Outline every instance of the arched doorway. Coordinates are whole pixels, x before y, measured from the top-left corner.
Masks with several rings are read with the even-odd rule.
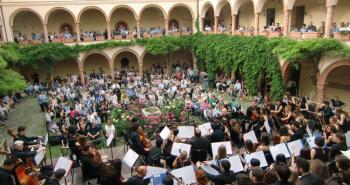
[[[153,30],[154,33],[162,33],[165,25],[164,22],[165,14],[164,10],[160,7],[156,6],[149,6],[142,9],[142,10],[140,14],[140,23],[141,29],[144,29],[144,31],[149,32]]]
[[[143,69],[144,73],[146,72],[151,73],[158,72],[162,73],[166,73],[167,69],[167,65],[164,56],[155,55],[149,54],[151,53],[146,53],[143,58]]]
[[[284,26],[284,16],[283,3],[282,1],[268,0],[267,0],[263,6],[262,13],[264,16],[265,14],[265,19],[262,17],[261,17],[259,26],[260,26],[259,30],[264,30],[264,27],[268,28],[272,25],[275,25],[276,28],[278,24],[280,28]]]
[[[291,30],[300,30],[303,24],[309,25],[312,22],[315,27],[317,28],[320,26],[322,21],[325,21],[326,17],[326,1],[312,0],[296,0],[293,6],[291,17]]]
[[[100,36],[101,38],[105,38],[102,36],[106,35],[108,37],[106,28],[107,22],[106,18],[107,18],[102,10],[91,7],[81,11],[79,18],[81,34],[85,36],[86,37],[91,37],[92,33],[95,33],[96,36]]]
[[[242,3],[239,7],[237,16],[238,22],[235,24],[239,27],[244,30],[248,30],[254,28],[255,15],[254,14],[254,6],[252,1],[241,1]]]
[[[93,73],[101,74],[102,73],[106,76],[108,76],[110,74],[109,61],[108,57],[104,54],[98,53],[92,53],[85,57],[85,59],[83,59],[84,69],[84,74],[85,72],[88,76],[89,75]]]
[[[213,29],[214,25],[214,10],[213,6],[209,3],[207,3],[203,6],[201,14],[202,24],[202,30],[204,31],[208,31],[210,29],[211,31],[215,30]]]
[[[120,29],[125,29],[129,31],[129,32],[135,29],[136,29],[136,16],[134,10],[129,7],[118,7],[113,10],[112,11],[110,18],[110,22],[112,27],[112,29],[116,35],[119,31],[120,33]]]
[[[117,53],[115,57],[114,58],[114,69],[119,70],[117,71],[125,70],[129,70],[137,72],[139,72],[138,69],[139,69],[138,58],[134,52],[130,51],[122,51],[118,53]]]
[[[218,27],[218,31],[221,32],[227,32],[232,30],[232,17],[231,8],[230,4],[226,1],[221,1],[219,4],[219,10],[218,8],[219,14]]]
[[[174,52],[171,56],[170,61],[170,65],[172,68],[173,71],[174,69],[174,67],[179,65],[183,69],[193,68],[193,61],[192,52],[188,50],[181,50]]]
[[[68,75],[72,76],[73,74],[77,80],[79,77],[79,69],[78,62],[74,59],[68,59],[63,61],[57,62],[55,63],[53,67],[53,75],[55,79],[66,79]]]
[[[12,27],[14,39],[17,43],[18,42],[29,40],[44,40],[43,25],[42,18],[37,14],[33,11],[29,10],[23,10],[16,13],[13,18]]]
[[[73,38],[76,33],[75,26],[75,20],[72,13],[65,9],[54,9],[56,10],[50,11],[47,16],[47,22],[49,35],[53,35],[54,37],[58,37]]]
[[[335,22],[336,23],[338,27],[343,23],[345,23],[349,21],[350,13],[350,1],[346,0],[338,0],[338,4],[333,8],[333,22]]]
[[[187,6],[183,5],[179,4],[181,5],[175,5],[169,12],[169,30],[177,31],[181,31],[180,30],[189,32],[192,31],[193,20],[193,16],[191,12]]]

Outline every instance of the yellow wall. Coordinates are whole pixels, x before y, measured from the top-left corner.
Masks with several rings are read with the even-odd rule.
[[[115,59],[114,62],[114,67],[115,69],[120,70],[121,68],[121,59],[125,58],[129,59],[129,64],[130,70],[132,66],[138,73],[138,67],[139,69],[138,64],[137,57],[133,54],[129,52],[123,52],[119,54],[118,54]]]
[[[84,31],[82,32],[89,31],[94,31],[102,33],[105,31],[106,27],[106,19],[104,15],[100,11],[92,9],[90,9],[83,12],[80,19],[80,30]]]
[[[310,22],[311,21],[313,21],[313,23],[318,29],[319,25],[320,27],[321,21],[325,21],[326,15],[326,11],[325,4],[320,4],[318,0],[306,0],[308,1],[302,0],[296,0],[294,6],[305,6],[305,10],[306,14],[304,18],[304,22],[307,26]]]
[[[311,68],[312,70],[310,63],[306,62],[301,62],[300,69],[300,74],[299,89],[299,93],[297,93],[301,96],[306,96],[310,97],[312,92],[313,88],[312,82],[310,78]],[[315,93],[313,100],[317,97]],[[315,89],[315,91],[316,93],[317,89]]]
[[[22,33],[22,34],[26,34],[28,38],[31,38],[31,33],[35,33],[37,34],[43,32],[43,26],[38,16],[33,13],[28,11],[23,11],[25,12],[18,13],[15,17],[13,26],[13,30],[14,32],[18,31]]]
[[[50,16],[49,15],[48,24],[48,32],[50,32],[54,33],[59,34],[59,30],[61,25],[66,23],[70,24],[75,32],[76,32],[75,28],[75,24],[73,19],[71,15],[67,12],[59,10],[52,12]]]
[[[350,92],[349,94],[350,88],[350,81],[344,79],[350,79],[350,75],[349,70],[350,70],[350,66],[343,66],[337,68],[332,71],[331,72],[327,78],[326,82],[327,86],[326,89],[326,98],[329,99],[334,98],[337,96],[348,105],[350,105]],[[347,106],[345,110],[350,111],[350,106]]]
[[[68,75],[66,74],[77,75],[79,76],[79,69],[77,61],[73,60],[64,60],[66,61],[57,62],[54,66],[54,75],[55,77],[58,76],[62,78],[64,78]]]
[[[284,18],[283,5],[282,1],[276,1],[268,0],[263,9],[261,13],[259,25],[259,29],[262,30],[266,25],[267,19],[266,14],[267,16],[267,9],[274,8],[275,8],[276,12],[275,19],[275,24],[278,23],[279,23],[281,28],[282,27],[284,26]]]
[[[147,30],[148,30],[152,27],[156,27],[159,26],[160,28],[164,28],[165,24],[164,19],[164,17],[162,13],[159,9],[151,7],[146,9],[142,12],[140,21],[141,27]]]
[[[106,75],[109,75],[110,73],[109,65],[108,61],[103,55],[99,54],[91,54],[85,59],[84,64],[84,72],[87,72],[85,73],[90,74],[91,72],[91,70],[95,70],[95,72],[99,72],[101,66]]]
[[[253,3],[249,2],[242,5],[239,10],[239,25],[244,26],[247,28],[247,27],[251,28],[250,27],[254,26],[254,18],[255,20],[254,14],[254,10]]]
[[[184,50],[185,51],[180,51],[176,52],[171,56],[170,61],[170,66],[174,65],[172,64],[180,63],[181,65],[184,63],[188,64],[188,66],[192,67],[192,55],[190,51]],[[144,57],[143,63],[143,67],[144,71],[150,71],[151,68],[154,63],[157,66],[159,63],[163,68],[166,66],[165,61],[165,57],[163,56],[157,56],[147,53]]]
[[[111,25],[111,30],[114,30],[116,25],[119,21],[121,21],[125,22],[128,26],[129,30],[135,29],[133,28],[136,27],[136,21],[134,16],[131,11],[125,8],[119,8],[114,11],[111,17],[110,23]]]
[[[333,17],[333,21],[337,23],[338,27],[340,22],[350,22],[350,1],[348,0],[339,0],[338,3],[338,5],[334,8],[333,13],[334,11]]]

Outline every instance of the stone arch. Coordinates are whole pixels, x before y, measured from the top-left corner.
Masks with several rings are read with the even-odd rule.
[[[109,64],[111,61],[110,57],[105,52],[98,50],[93,50],[87,53],[81,58],[80,62],[83,66],[87,57],[88,58],[90,55],[94,54],[98,54],[103,55],[107,60]]]
[[[205,15],[207,11],[211,8],[213,9],[214,13],[215,16],[215,10],[213,5],[210,1],[206,1],[208,2],[205,2],[201,9],[201,13],[200,17],[203,18],[205,18]]]
[[[115,6],[111,11],[108,17],[108,20],[111,20],[112,16],[115,10],[116,11],[117,9],[121,9],[123,8],[129,10],[133,15],[135,19],[135,20],[139,20],[139,18],[135,10],[131,7],[127,5],[117,5],[119,6]]]
[[[44,22],[42,16],[36,11],[32,9],[28,8],[18,8],[20,9],[16,9],[11,15],[9,19],[11,28],[13,26],[13,22],[16,15],[21,12],[26,11],[28,11],[36,15],[40,20],[43,26],[44,24]]]
[[[251,0],[236,0],[232,7],[232,10],[233,8],[232,13],[235,15],[237,15],[240,8],[243,4],[251,2],[253,5],[254,7],[254,2]]]
[[[112,75],[113,73],[113,68],[111,68],[111,62],[110,58],[105,52],[97,50],[93,50],[85,54],[81,59],[81,66],[86,73],[89,73],[90,70],[95,70],[96,73],[99,69],[100,68],[103,68],[106,75]],[[88,66],[87,61],[88,58],[89,60],[89,57],[93,57],[94,56],[95,58],[104,59],[106,60],[106,64],[105,66],[101,61],[95,60],[94,59],[95,66],[96,64],[97,61],[98,65],[96,69],[94,65],[90,64],[92,66]],[[98,63],[100,62],[102,63]]]
[[[235,4],[233,5],[233,9],[232,13],[233,15],[237,15],[236,23],[236,27],[237,26],[251,27],[251,26],[255,27],[255,4],[253,0],[237,0]]]
[[[93,9],[94,10],[96,10],[100,12],[104,15],[105,19],[106,23],[107,22],[109,21],[109,17],[107,15],[104,10],[99,7],[95,6],[89,6],[87,7],[86,7],[81,10],[80,11],[77,18],[77,20],[80,24],[81,17],[85,11]]]
[[[124,48],[117,50],[113,55],[111,58],[111,62],[114,62],[115,59],[120,53],[125,52],[129,52],[135,55],[137,58],[139,64],[142,63],[141,58],[138,53],[134,50],[129,48]]]
[[[328,76],[332,71],[333,70],[341,66],[350,66],[350,60],[341,60],[334,62],[327,67],[321,74],[319,78],[318,83],[319,84],[325,85],[326,83],[327,78]]]
[[[77,22],[77,20],[73,12],[70,10],[64,7],[55,7],[51,9],[45,14],[45,24],[48,24],[48,20],[51,14],[52,13],[58,10],[61,10],[70,14],[72,17],[75,23]]]
[[[145,10],[149,8],[155,8],[161,11],[163,15],[163,18],[166,19],[168,18],[167,14],[163,7],[159,6],[161,5],[153,4],[148,4],[143,7],[142,8],[139,13],[138,17],[141,19],[141,16],[144,11]]]
[[[123,48],[118,50],[113,54],[111,62],[113,67],[113,68],[122,69],[122,65],[124,64],[116,62],[119,56],[120,61],[121,63],[123,59],[127,59],[128,63],[129,61],[128,67],[134,68],[135,72],[139,72],[139,74],[142,74],[142,63],[138,54],[135,50],[128,48]],[[136,65],[135,63],[136,61]]]
[[[190,6],[184,3],[178,3],[176,4],[175,4],[170,8],[168,12],[168,16],[170,17],[170,12],[171,14],[172,10],[178,7],[183,7],[189,11],[191,15],[191,18],[194,19],[195,17],[194,13]]]
[[[230,1],[226,0],[220,0],[217,5],[216,8],[217,9],[213,12],[215,12],[215,16],[220,16],[220,13],[223,7],[228,3],[228,4],[231,10],[232,8]]]

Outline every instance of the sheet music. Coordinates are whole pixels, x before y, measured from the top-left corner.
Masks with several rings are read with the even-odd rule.
[[[203,170],[207,173],[211,174],[212,175],[219,175],[219,172],[210,166],[210,164],[206,165],[205,164],[201,164],[201,166],[200,166],[202,170]]]
[[[41,150],[39,153],[38,151],[34,158],[36,164],[39,165],[42,160],[44,159],[46,152],[45,150]]]
[[[178,128],[179,132],[177,136],[180,138],[187,138],[185,139],[192,138],[194,135],[194,126],[179,126]]]
[[[243,137],[244,141],[249,140],[250,140],[254,143],[257,143],[258,141],[256,136],[254,130],[251,131],[243,135]]]
[[[135,163],[139,156],[138,154],[131,149],[129,149],[125,155],[123,159],[123,162],[129,166],[130,168],[134,166]]]
[[[315,140],[315,136],[311,137],[310,137],[306,139],[308,144],[310,147],[311,148],[312,148],[316,147]]]
[[[65,177],[67,177],[69,175],[71,168],[73,164],[73,161],[70,160],[62,156],[60,156],[58,160],[54,169],[54,171],[55,173],[58,169],[62,169],[66,170]]]
[[[226,148],[227,155],[228,154],[233,154],[232,149],[231,143],[229,141],[225,142],[219,142],[211,143],[212,151],[214,160],[217,155],[218,151],[218,150],[220,146],[220,145],[224,145]]]
[[[108,138],[106,142],[107,147],[109,147],[111,143],[114,138],[114,133],[111,133]]]
[[[176,169],[170,172],[176,177],[179,178],[181,177],[185,184],[186,185],[193,184],[191,183],[196,183],[196,180],[194,168],[191,164],[190,166],[183,167],[178,169]]]
[[[166,126],[165,126],[162,131],[161,131],[159,135],[160,135],[160,137],[164,140],[168,138],[171,132],[169,128]]]
[[[198,127],[201,131],[201,135],[204,136],[211,135],[213,131],[212,126],[211,128],[211,124],[212,123],[208,122],[207,123],[199,125]]]
[[[269,133],[271,132],[271,128],[268,122],[268,120],[265,120],[264,123],[265,128],[268,134]]]
[[[341,153],[349,159],[350,159],[350,150],[346,151],[341,151]]]
[[[270,151],[272,156],[275,161],[276,161],[276,156],[279,154],[284,154],[285,157],[288,158],[290,157],[290,154],[288,149],[285,143],[281,143],[279,144],[278,144],[274,146],[270,146]]]
[[[147,167],[147,172],[145,177],[143,178],[145,179],[149,178],[155,175],[159,175],[163,173],[166,173],[167,171],[166,169],[158,167],[148,166]]]
[[[180,151],[183,152],[181,151],[186,151],[188,155],[189,156],[190,156],[191,146],[190,144],[180,143],[175,143],[177,142],[173,143],[171,153],[172,155],[176,156],[180,155]]]
[[[303,146],[301,139],[287,143],[288,148],[291,155],[298,156],[300,155],[300,151],[302,150]]]
[[[268,166],[265,156],[263,151],[257,151],[259,152],[255,152],[250,154],[246,154],[245,159],[248,162],[246,163],[250,163],[250,160],[254,158],[259,160],[260,162],[260,167],[264,167]]]
[[[345,134],[346,138],[346,142],[348,147],[350,147],[350,133],[348,132]]]
[[[239,172],[244,171],[244,166],[243,168],[242,162],[239,155],[234,155],[236,156],[232,156],[228,158],[229,163],[230,161],[231,166],[230,170],[234,171],[234,173],[238,173]]]

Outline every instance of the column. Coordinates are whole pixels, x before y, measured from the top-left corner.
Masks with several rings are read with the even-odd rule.
[[[165,30],[165,35],[169,34],[168,33],[169,27],[168,19],[166,18],[164,18]]]
[[[140,20],[136,20],[137,36],[139,39],[141,37],[140,32]]]
[[[326,6],[327,10],[325,25],[325,36],[326,38],[330,38],[332,35],[331,30],[333,19],[333,7],[332,5],[328,5]]]
[[[107,26],[108,39],[110,40],[111,38],[112,40],[111,35],[112,34],[111,31],[110,21],[107,21],[106,25],[107,23],[106,27]]]
[[[201,21],[200,25],[200,29],[203,33],[205,27],[204,23],[204,19],[206,18],[201,18],[200,22]]]
[[[197,66],[196,61],[197,63],[196,57],[193,51],[192,53],[192,57],[193,67],[192,65],[193,69],[197,69]]]
[[[218,33],[217,32],[218,26],[218,22],[219,16],[215,16],[214,19],[214,34]]]
[[[110,63],[109,61],[110,75],[112,78],[113,80],[114,78],[114,68],[113,64],[114,64],[112,60]]]
[[[80,64],[79,67],[80,80],[81,84],[85,84],[84,73],[83,64]]]
[[[80,23],[78,22],[76,23],[75,23],[77,38],[77,42],[78,42],[82,41],[80,39]]]
[[[326,92],[326,88],[325,84],[317,84],[317,103],[322,103],[324,100]]]
[[[44,32],[44,36],[45,38],[44,39],[47,44],[49,41],[48,35],[49,37],[48,32],[47,24],[44,24],[43,26]]]
[[[232,16],[232,26],[231,31],[232,29],[232,35],[233,35],[236,29],[236,16],[234,13]]]
[[[285,11],[284,9],[284,25],[283,36],[287,37],[289,33],[290,28],[290,24],[291,10],[286,9]]]
[[[256,37],[259,33],[259,20],[260,12],[255,12],[255,24],[254,35],[256,35]]]
[[[143,63],[141,62],[139,62],[139,75],[142,79],[143,77]]]

